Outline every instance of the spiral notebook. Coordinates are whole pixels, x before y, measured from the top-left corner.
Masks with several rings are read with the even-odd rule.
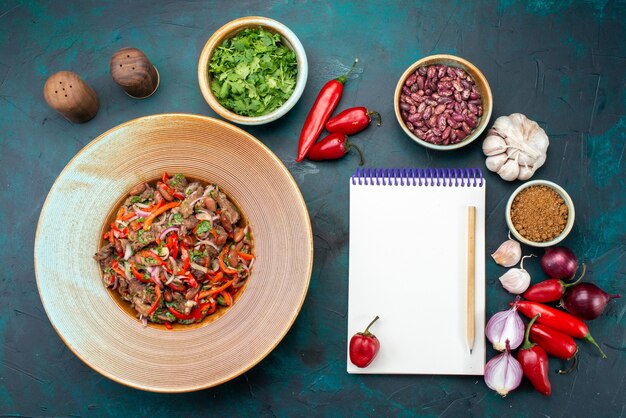
[[[362,332],[375,316],[381,317],[369,330],[380,340],[381,348],[373,362],[367,368],[358,368],[350,362],[348,353],[347,369],[348,373],[483,375],[485,362],[485,197],[486,183],[479,169],[359,169],[350,179],[349,303],[348,312],[348,341],[356,332]],[[471,355],[467,343],[467,288],[468,206],[476,206],[475,241],[475,340]]]

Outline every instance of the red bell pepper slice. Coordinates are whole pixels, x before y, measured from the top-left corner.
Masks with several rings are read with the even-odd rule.
[[[165,183],[167,182],[168,178],[169,177],[167,172],[165,171],[164,170],[162,177],[162,182]]]
[[[175,260],[178,256],[178,236],[176,232],[170,234],[167,239],[167,246],[169,253],[173,258]]]
[[[160,286],[155,286],[156,295],[157,297],[154,303],[148,312],[148,316],[151,316],[154,312],[156,310],[161,298],[161,291],[159,287]]]
[[[184,241],[183,240],[180,244],[181,257],[183,262],[183,267],[185,272],[189,271],[190,267],[190,257],[188,249]]]
[[[116,273],[124,278],[126,278],[126,275],[124,271],[119,267],[119,263],[117,260],[113,260],[111,266],[111,267]]]
[[[170,313],[175,317],[180,320],[188,320],[193,318],[193,317],[192,313],[186,315],[179,312],[172,308],[168,306],[167,308]]]
[[[226,266],[223,260],[223,256],[226,251],[229,249],[225,246],[223,251],[219,254],[218,259],[219,264],[220,268],[224,273],[229,274],[238,274],[237,270]]]
[[[144,275],[137,269],[135,263],[131,263],[131,271],[135,278],[145,283],[148,283],[152,281],[150,279],[146,279]]]

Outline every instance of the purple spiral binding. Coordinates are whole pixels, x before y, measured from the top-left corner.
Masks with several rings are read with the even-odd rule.
[[[412,186],[465,187],[484,187],[484,180],[482,170],[478,168],[362,168],[357,170],[351,177],[351,183],[354,185]]]

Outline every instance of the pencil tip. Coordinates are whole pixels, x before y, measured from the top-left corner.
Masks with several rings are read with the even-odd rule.
[[[470,347],[470,351],[469,349],[470,352],[470,356],[472,354],[472,350]]]

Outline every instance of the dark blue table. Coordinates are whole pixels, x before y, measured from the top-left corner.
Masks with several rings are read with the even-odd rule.
[[[626,2],[617,1],[554,2],[542,0],[486,2],[442,1],[352,3],[291,1],[207,2],[37,2],[4,0],[0,2],[0,220],[0,246],[4,251],[0,273],[0,416],[350,416],[380,415],[399,416],[621,416],[626,404],[626,303],[614,300],[604,316],[590,323],[590,329],[609,357],[603,361],[589,344],[581,343],[580,367],[573,375],[561,376],[552,371],[553,395],[548,400],[535,392],[527,382],[504,400],[486,388],[481,377],[401,376],[352,376],[345,372],[348,253],[348,177],[358,165],[355,155],[331,163],[294,163],[299,130],[322,83],[341,74],[357,55],[361,59],[357,74],[349,80],[340,108],[361,104],[382,113],[385,123],[355,137],[371,166],[484,166],[480,142],[455,152],[432,152],[413,143],[402,132],[393,115],[393,91],[399,75],[416,59],[434,53],[453,53],[474,62],[490,80],[495,102],[494,117],[520,111],[540,123],[551,138],[547,162],[534,177],[555,181],[568,191],[576,204],[576,225],[565,243],[588,263],[588,279],[613,292],[626,293],[625,182],[626,113]],[[265,143],[286,163],[301,189],[310,212],[315,240],[315,262],[310,289],[301,313],[290,332],[272,353],[251,371],[220,387],[180,396],[144,393],[107,380],[79,361],[63,344],[46,317],[37,293],[32,256],[35,229],[41,206],[52,183],[70,158],[97,135],[124,121],[152,113],[185,112],[216,116],[200,96],[195,69],[200,50],[212,32],[227,21],[245,15],[264,15],[285,23],[298,35],[306,49],[310,65],[307,89],[294,109],[275,124],[246,129]],[[62,69],[76,71],[97,91],[102,105],[96,118],[83,125],[72,125],[45,105],[41,91],[47,76]],[[161,85],[153,97],[142,101],[130,99],[111,80],[107,66],[112,53],[127,45],[142,48],[161,72]],[[489,172],[487,251],[493,251],[506,237],[504,206],[516,183],[508,183]],[[511,299],[496,280],[504,270],[487,259],[488,316],[504,308]],[[536,282],[543,278],[536,259],[526,263]],[[393,303],[395,288],[374,303]],[[551,360],[551,370],[562,366],[558,360]],[[373,236],[373,244],[386,244]]]

